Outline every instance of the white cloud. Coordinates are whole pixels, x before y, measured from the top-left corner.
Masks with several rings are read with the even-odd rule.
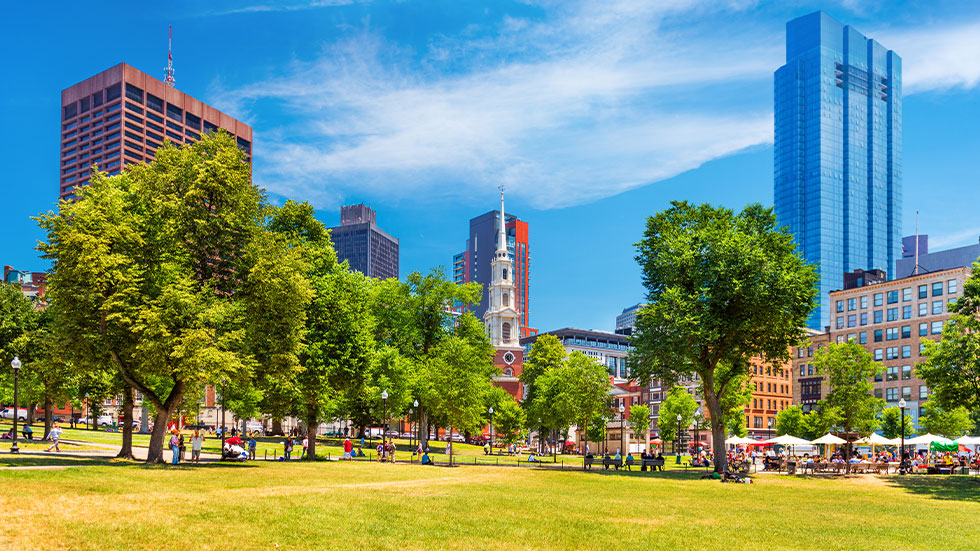
[[[903,60],[903,86],[908,93],[953,88],[972,88],[980,84],[980,20],[961,22],[953,25],[937,26],[921,29],[888,31],[882,32],[879,42],[899,53]]]
[[[455,36],[433,36],[421,55],[371,32],[329,44],[315,60],[292,62],[280,75],[232,90],[212,89],[215,104],[256,124],[256,181],[274,193],[314,201],[319,207],[333,207],[351,192],[395,198],[434,194],[465,199],[476,193],[482,196],[502,182],[528,202],[542,209],[581,204],[671,177],[703,163],[772,140],[771,72],[782,63],[782,35],[739,22],[702,23],[700,17],[722,17],[753,2],[707,3],[679,0],[671,2],[554,3],[545,21],[506,17],[493,29],[473,23]],[[980,33],[968,37],[971,25],[937,31],[882,34],[882,42],[903,54],[906,86],[912,92],[934,86],[975,86],[980,53],[964,60],[948,52],[970,52]],[[261,115],[269,110],[288,122],[270,132]]]
[[[930,247],[939,250],[954,247],[976,244],[979,236],[980,238],[980,226],[952,233],[935,236],[930,236],[929,241]]]

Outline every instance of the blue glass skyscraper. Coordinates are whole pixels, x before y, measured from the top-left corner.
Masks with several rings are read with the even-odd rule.
[[[820,11],[787,22],[786,63],[775,72],[774,203],[779,223],[790,229],[804,257],[820,269],[819,307],[810,320],[809,327],[820,330],[830,322],[828,291],[843,289],[843,274],[857,269],[882,269],[892,278],[896,261],[901,258],[902,158],[901,57],[851,27],[843,25]]]

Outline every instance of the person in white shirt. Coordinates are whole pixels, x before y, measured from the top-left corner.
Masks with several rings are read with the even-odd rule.
[[[203,434],[199,430],[195,430],[193,434],[191,439],[192,447],[192,456],[191,461],[194,463],[200,463],[200,456],[204,439]]]
[[[53,449],[60,453],[60,449],[59,444],[60,438],[62,431],[59,426],[58,423],[54,423],[51,429],[48,434],[48,439],[52,440],[52,444],[45,451],[49,452]]]

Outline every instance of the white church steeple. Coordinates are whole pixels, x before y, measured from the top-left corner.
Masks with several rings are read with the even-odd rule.
[[[520,330],[519,315],[516,309],[514,270],[508,251],[505,214],[504,209],[504,186],[500,185],[500,204],[498,243],[491,266],[492,276],[488,294],[489,305],[483,319],[492,345],[496,348],[520,348]]]

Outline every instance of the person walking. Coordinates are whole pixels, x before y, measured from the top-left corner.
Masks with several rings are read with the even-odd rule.
[[[192,453],[191,462],[199,464],[200,462],[200,457],[203,443],[204,439],[204,435],[199,430],[195,430],[191,438],[192,448]]]
[[[289,462],[293,444],[292,436],[287,436],[283,444],[284,446],[284,459]]]
[[[309,442],[308,437],[304,437],[302,441],[302,446],[301,459],[305,458],[308,450]]]
[[[178,465],[180,457],[180,440],[178,436],[178,429],[172,429],[172,434],[169,443],[172,453],[172,465]]]
[[[60,453],[60,449],[59,445],[60,437],[62,432],[58,424],[59,423],[54,423],[51,429],[48,434],[48,439],[53,443],[45,450],[49,452],[53,449]]]
[[[257,443],[254,432],[249,438],[248,445],[248,454],[250,460],[256,460],[256,451]]]

